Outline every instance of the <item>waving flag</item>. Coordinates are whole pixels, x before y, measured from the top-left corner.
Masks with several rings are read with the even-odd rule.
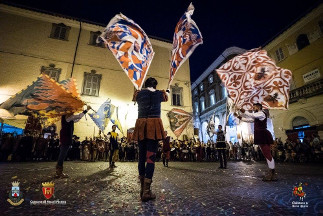
[[[227,90],[230,97],[237,108],[243,108],[247,110],[251,110],[254,103],[261,103],[265,109],[288,109],[290,79],[291,81],[292,74],[290,70],[284,69],[276,66],[274,61],[269,57],[267,56],[267,52],[264,50],[255,49],[235,57],[227,62],[218,69],[216,70],[219,76]]]
[[[60,84],[73,95],[78,98],[80,98],[80,95],[78,91],[76,82],[74,78],[69,78],[69,79],[61,81]]]
[[[179,137],[188,124],[191,120],[192,119],[192,115],[189,113],[181,109],[174,108],[170,111],[169,111],[167,115],[169,119],[170,123],[171,130],[173,131],[177,138],[178,137]]]
[[[109,99],[103,103],[100,107],[96,113],[90,114],[89,115],[94,122],[99,128],[102,132],[104,131],[111,117],[111,105],[112,107],[111,100]]]
[[[120,122],[118,118],[118,107],[114,106],[116,105],[111,104],[111,99],[108,99],[102,104],[96,113],[90,114],[89,114],[91,118],[101,131],[104,131],[110,121],[117,126],[117,127],[123,134],[122,128]]]
[[[124,71],[137,89],[140,90],[143,84],[143,82],[148,72],[149,67],[153,58],[154,54],[152,46],[148,37],[141,27],[132,20],[128,18],[122,14],[117,14],[109,23],[99,38],[98,36],[97,43],[102,41],[106,44],[113,54],[121,66]]]
[[[3,103],[2,103],[0,107],[9,111],[15,114],[26,114],[32,111],[38,113],[41,117],[48,118],[56,118],[62,115],[69,113],[73,113],[79,111],[81,111],[84,104],[79,98],[75,97],[72,93],[67,90],[61,85],[46,75],[43,74],[38,77],[38,79],[25,89],[13,96]]]
[[[173,44],[172,57],[170,65],[170,69],[169,86],[174,78],[175,74],[179,68],[189,57],[193,52],[198,45],[203,43],[202,36],[195,22],[191,18],[194,11],[194,7],[191,2],[187,10],[184,14],[180,19],[175,28],[175,32],[173,38]]]
[[[118,116],[118,107],[114,107],[114,110],[116,110],[112,113],[111,120],[112,123],[117,126],[117,127],[123,135],[123,130],[120,122]]]

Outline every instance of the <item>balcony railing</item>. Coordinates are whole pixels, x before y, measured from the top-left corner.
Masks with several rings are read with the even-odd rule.
[[[298,101],[299,99],[303,98],[307,98],[312,97],[316,95],[319,95],[323,93],[323,79],[321,79],[319,80],[314,82],[303,86],[294,90],[290,91],[290,99],[289,103],[293,103]]]

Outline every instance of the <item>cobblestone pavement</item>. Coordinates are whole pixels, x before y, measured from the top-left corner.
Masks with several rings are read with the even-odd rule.
[[[0,163],[0,215],[127,215],[285,215],[323,215],[323,180],[322,164],[277,164],[277,170],[280,180],[276,182],[261,182],[261,176],[266,170],[266,163],[250,162],[229,162],[227,170],[218,170],[219,163],[177,162],[171,162],[169,168],[164,168],[159,161],[156,165],[153,187],[158,199],[143,204],[139,198],[139,185],[137,179],[137,162],[117,162],[118,167],[113,170],[107,169],[107,162],[65,162],[65,170],[70,175],[70,179],[54,179],[54,162],[36,162],[34,163]],[[55,195],[49,200],[57,200],[66,201],[66,205],[31,205],[31,201],[40,201],[45,200],[42,191],[42,182],[55,181]],[[11,206],[7,201],[11,187],[11,181],[20,181],[20,189],[23,193],[25,201],[19,206]],[[300,199],[292,196],[293,187],[299,182],[303,182],[303,190],[307,193],[304,201],[308,202],[308,207],[304,208],[298,207],[292,207],[292,202]]]

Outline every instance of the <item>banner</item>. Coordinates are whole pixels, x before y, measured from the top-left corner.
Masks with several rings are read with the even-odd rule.
[[[175,28],[175,32],[173,38],[173,47],[171,61],[170,66],[169,87],[175,75],[180,66],[186,61],[193,52],[197,46],[203,43],[202,35],[194,21],[191,17],[194,11],[194,7],[191,2],[187,10],[184,14],[180,19]]]
[[[140,90],[142,86],[146,76],[148,72],[149,67],[153,58],[154,54],[152,46],[148,37],[141,27],[132,20],[128,18],[122,14],[117,14],[109,23],[102,34],[97,38],[97,43],[103,41],[113,54],[126,74],[133,84],[137,90]]]
[[[281,68],[275,65],[275,62],[268,56],[266,50],[258,50],[249,51],[243,54],[237,56],[225,63],[220,68],[216,70],[228,92],[228,96],[232,99],[234,105],[238,108],[243,108],[250,111],[255,103],[261,103],[265,109],[287,109],[288,107],[290,82],[292,75],[291,71],[286,69]]]
[[[191,120],[192,119],[192,115],[189,113],[181,109],[174,108],[170,111],[169,111],[167,115],[169,119],[170,125],[171,130],[172,130],[176,137],[179,137],[188,124]]]

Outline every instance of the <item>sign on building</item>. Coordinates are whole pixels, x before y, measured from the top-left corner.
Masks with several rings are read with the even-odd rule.
[[[303,75],[304,82],[307,83],[314,80],[318,79],[320,76],[320,71],[317,69],[314,70],[309,72]]]

